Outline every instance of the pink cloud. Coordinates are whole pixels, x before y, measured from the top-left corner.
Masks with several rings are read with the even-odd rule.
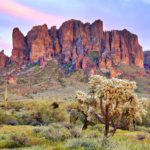
[[[6,13],[14,17],[18,17],[20,18],[29,20],[40,23],[47,23],[59,25],[64,21],[64,18],[60,16],[53,15],[46,13],[40,11],[31,7],[23,5],[18,3],[13,0],[6,0],[0,4],[0,11],[4,13]]]

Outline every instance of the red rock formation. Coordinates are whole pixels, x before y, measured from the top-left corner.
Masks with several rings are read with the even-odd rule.
[[[58,29],[57,31],[56,26],[55,26],[51,27],[51,29],[49,31],[50,37],[52,38],[53,44],[53,48],[55,53],[58,54],[61,52],[61,48],[59,42],[58,38],[59,40],[58,33]]]
[[[122,57],[125,61],[127,56],[126,55],[128,52],[129,60],[129,64],[134,64],[139,67],[143,67],[144,57],[143,51],[141,46],[140,45],[139,46],[138,39],[137,35],[131,33],[125,29],[126,30],[124,30],[120,33],[122,33],[122,39],[123,39],[121,43],[122,47]],[[127,49],[127,51],[124,50]]]
[[[110,71],[111,77],[115,78],[121,75],[122,75],[123,72],[119,70],[113,69],[113,67]]]
[[[9,57],[8,57],[4,54],[4,50],[0,51],[0,69],[4,68],[6,65],[9,59]]]
[[[25,38],[21,31],[20,32],[19,28],[14,28],[12,36],[13,40],[13,48],[12,53],[11,60],[21,65],[25,63],[27,63],[29,55],[28,52],[29,54],[28,50],[25,40]]]
[[[83,57],[82,65],[82,69],[86,69],[90,67],[89,65],[91,62],[91,60],[86,56]]]
[[[104,65],[101,66],[108,66],[109,63],[109,67],[114,65],[118,65],[118,64],[122,63],[130,65],[131,64],[135,64],[136,66],[143,67],[143,61],[144,57],[143,54],[142,47],[139,45],[137,36],[131,33],[125,29],[121,31],[114,30],[110,32],[105,32],[104,35],[104,40],[103,45],[104,50],[102,54],[102,57],[100,62]]]
[[[118,31],[116,30],[104,32],[103,29],[103,23],[100,19],[91,24],[87,23],[83,23],[77,20],[70,20],[63,23],[61,27],[58,30],[54,25],[49,31],[47,25],[37,26],[33,27],[28,33],[25,39],[19,29],[14,29],[13,34],[13,51],[12,56],[13,60],[24,59],[29,57],[24,55],[26,51],[30,52],[29,56],[30,62],[34,62],[44,58],[44,60],[48,60],[52,57],[55,57],[61,65],[69,64],[74,65],[76,70],[81,69],[85,69],[93,65],[102,68],[110,68],[119,64],[122,63],[130,65],[131,64],[135,64],[136,66],[143,67],[143,52],[141,46],[139,45],[137,36],[133,34],[126,30]],[[97,51],[98,58],[96,61],[91,59],[90,54],[93,51]]]
[[[36,61],[42,57],[44,56],[45,57],[49,59],[50,59],[52,54],[53,54],[53,49],[51,37],[49,35],[48,29],[47,25],[43,25],[41,26],[37,26],[33,27],[31,31],[28,32],[27,37],[27,43],[30,50],[30,61],[32,62]]]

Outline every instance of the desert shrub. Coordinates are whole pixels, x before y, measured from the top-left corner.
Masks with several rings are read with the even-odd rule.
[[[81,128],[77,127],[73,127],[75,128],[70,129],[71,136],[75,138],[77,138],[81,137],[81,132],[82,132]]]
[[[28,83],[26,82],[28,81],[23,78],[18,78],[17,81],[18,84],[23,84]]]
[[[100,146],[99,141],[96,139],[91,139],[93,140],[86,138],[80,138],[76,139],[69,139],[67,142],[66,147],[70,149],[80,149],[78,148],[83,149],[81,148],[88,150],[100,150],[101,149]]]
[[[27,123],[30,125],[33,126],[41,126],[43,124],[41,122],[35,119],[33,119]]]
[[[14,148],[21,147],[30,146],[29,141],[29,140],[24,134],[16,135],[12,133],[13,134],[7,134],[4,136],[3,137],[0,141],[0,148]]]
[[[14,143],[15,147],[26,146],[28,146],[28,138],[23,134],[18,136],[16,135],[12,135],[11,137],[11,141]]]
[[[34,67],[34,71],[37,72],[41,71],[40,70],[40,68],[39,64],[36,64]]]
[[[32,111],[24,110],[23,109],[19,112],[15,112],[14,115],[17,120],[19,123],[19,124],[24,125],[30,124],[29,123],[31,119],[32,121],[31,112]]]
[[[64,140],[69,138],[70,136],[71,138],[71,135],[68,129],[63,127],[59,128],[55,128],[52,126],[48,126],[50,127],[41,134],[47,139],[51,141],[55,141],[53,142],[60,141],[64,141]]]
[[[88,128],[92,130],[96,130],[102,133],[103,131],[104,133],[104,125],[102,124],[97,124],[93,126],[89,126]]]
[[[9,125],[19,125],[18,121],[16,120],[10,119],[6,121],[6,124]]]
[[[137,137],[138,140],[143,140],[147,137],[143,134],[138,134]]]
[[[9,117],[5,112],[4,110],[0,109],[0,124],[2,124],[6,123],[7,118],[9,118]]]
[[[24,125],[48,125],[49,123],[56,122],[69,122],[69,118],[68,107],[70,107],[70,103],[65,103],[61,101],[57,102],[48,100],[38,101],[34,101],[30,100],[32,101],[20,102],[9,102],[9,110],[8,108],[5,112],[5,108],[2,105],[2,103],[0,103],[0,106],[2,106],[0,109],[0,124],[4,124],[17,125],[17,124]],[[58,104],[58,107],[55,106],[55,108],[54,108],[54,104]]]
[[[81,70],[74,72],[71,74],[71,78],[72,78],[76,80],[82,82],[87,82],[88,81],[88,77],[87,76],[83,70]]]
[[[135,126],[135,131],[141,131],[145,132],[150,133],[150,128],[143,126]]]
[[[51,103],[53,103],[49,101],[45,102],[47,101],[43,102],[45,104],[38,103],[34,106],[33,111],[33,115],[32,113],[33,118],[40,122],[44,124],[48,124],[54,122],[60,122],[67,121],[68,115],[65,107],[64,109],[62,105],[61,104],[59,108],[55,109],[52,108]]]
[[[13,125],[18,125],[19,124],[17,120],[17,118],[14,118],[16,117],[12,115],[11,112],[10,112],[6,110],[7,111],[0,109],[0,124],[4,124]]]
[[[91,139],[100,137],[101,135],[101,133],[97,130],[92,130],[88,128],[88,129],[82,131],[82,137],[87,138],[91,138]]]
[[[18,102],[14,102],[8,101],[8,109],[12,109],[16,111],[20,111],[20,108],[21,110],[24,106],[24,103]]]
[[[62,129],[60,128],[64,128],[64,127],[63,123],[57,122],[53,123],[52,124],[51,122],[50,127],[53,126],[51,127],[58,129],[56,128]]]
[[[68,122],[62,122],[63,127],[68,128],[66,129],[71,129],[72,127],[72,125]]]
[[[138,141],[138,143],[136,142],[135,144],[133,141],[131,142],[127,140],[120,139],[116,140],[113,140],[111,139],[108,146],[105,148],[101,150],[149,150],[149,144],[143,143],[139,143],[142,141]]]
[[[0,135],[0,141],[3,140],[5,140],[5,136],[4,135]]]
[[[66,121],[68,116],[67,117],[67,113],[66,108],[63,108],[63,106],[61,106],[58,108],[54,109],[52,105],[50,105],[54,103],[55,102],[48,100],[45,100],[41,101],[30,101],[24,104],[25,105],[24,108],[26,108],[22,111],[18,113],[16,113],[16,116],[22,124],[28,124],[32,125],[33,124],[37,125],[48,124],[52,122],[62,121]]]
[[[38,128],[34,128],[33,131],[33,133],[38,134],[44,131],[42,130],[44,129]]]
[[[66,87],[66,83],[64,79],[60,77],[59,76],[58,81],[61,85],[61,86]]]

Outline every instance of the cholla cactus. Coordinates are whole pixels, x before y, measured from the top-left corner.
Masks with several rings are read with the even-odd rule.
[[[86,116],[87,121],[92,121],[96,119],[100,122],[104,123],[105,125],[105,131],[104,135],[106,139],[107,138],[115,133],[117,128],[119,128],[121,122],[125,117],[128,127],[133,127],[133,123],[137,121],[142,121],[142,115],[143,115],[147,114],[145,109],[147,105],[147,103],[145,99],[143,100],[139,100],[137,96],[134,91],[135,91],[136,87],[136,83],[131,81],[112,78],[113,79],[108,79],[104,77],[97,75],[95,75],[90,78],[89,83],[90,86],[88,95],[83,92],[79,91],[78,90],[76,97],[78,101],[78,110],[84,113]],[[110,130],[110,125],[114,129]]]

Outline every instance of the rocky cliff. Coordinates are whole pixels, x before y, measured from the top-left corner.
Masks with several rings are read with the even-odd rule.
[[[150,70],[150,51],[144,51],[144,66],[145,68]]]
[[[31,29],[25,37],[17,27],[13,31],[13,48],[11,57],[12,61],[17,62],[20,64],[24,64],[28,62],[34,62],[43,60],[46,61],[50,60],[52,58],[56,58],[59,64],[63,66],[67,66],[69,70],[74,70],[92,68],[108,68],[113,67],[122,63],[129,65],[133,64],[140,67],[143,67],[144,57],[143,53],[142,48],[138,42],[138,37],[134,34],[131,33],[125,29],[120,31],[115,30],[109,31],[103,31],[103,22],[100,20],[96,20],[93,24],[87,23],[83,23],[77,20],[70,20],[63,23],[59,29],[54,26],[48,29],[47,25],[36,26]]]
[[[0,51],[0,69],[5,67],[7,64],[9,60],[9,56],[8,58],[4,53],[4,50]]]
[[[26,42],[26,39],[22,33],[19,29],[20,28],[14,28],[13,30],[12,37],[13,43],[13,47],[11,59],[13,61],[20,65],[26,64],[28,62],[29,56],[29,50],[28,46]]]

